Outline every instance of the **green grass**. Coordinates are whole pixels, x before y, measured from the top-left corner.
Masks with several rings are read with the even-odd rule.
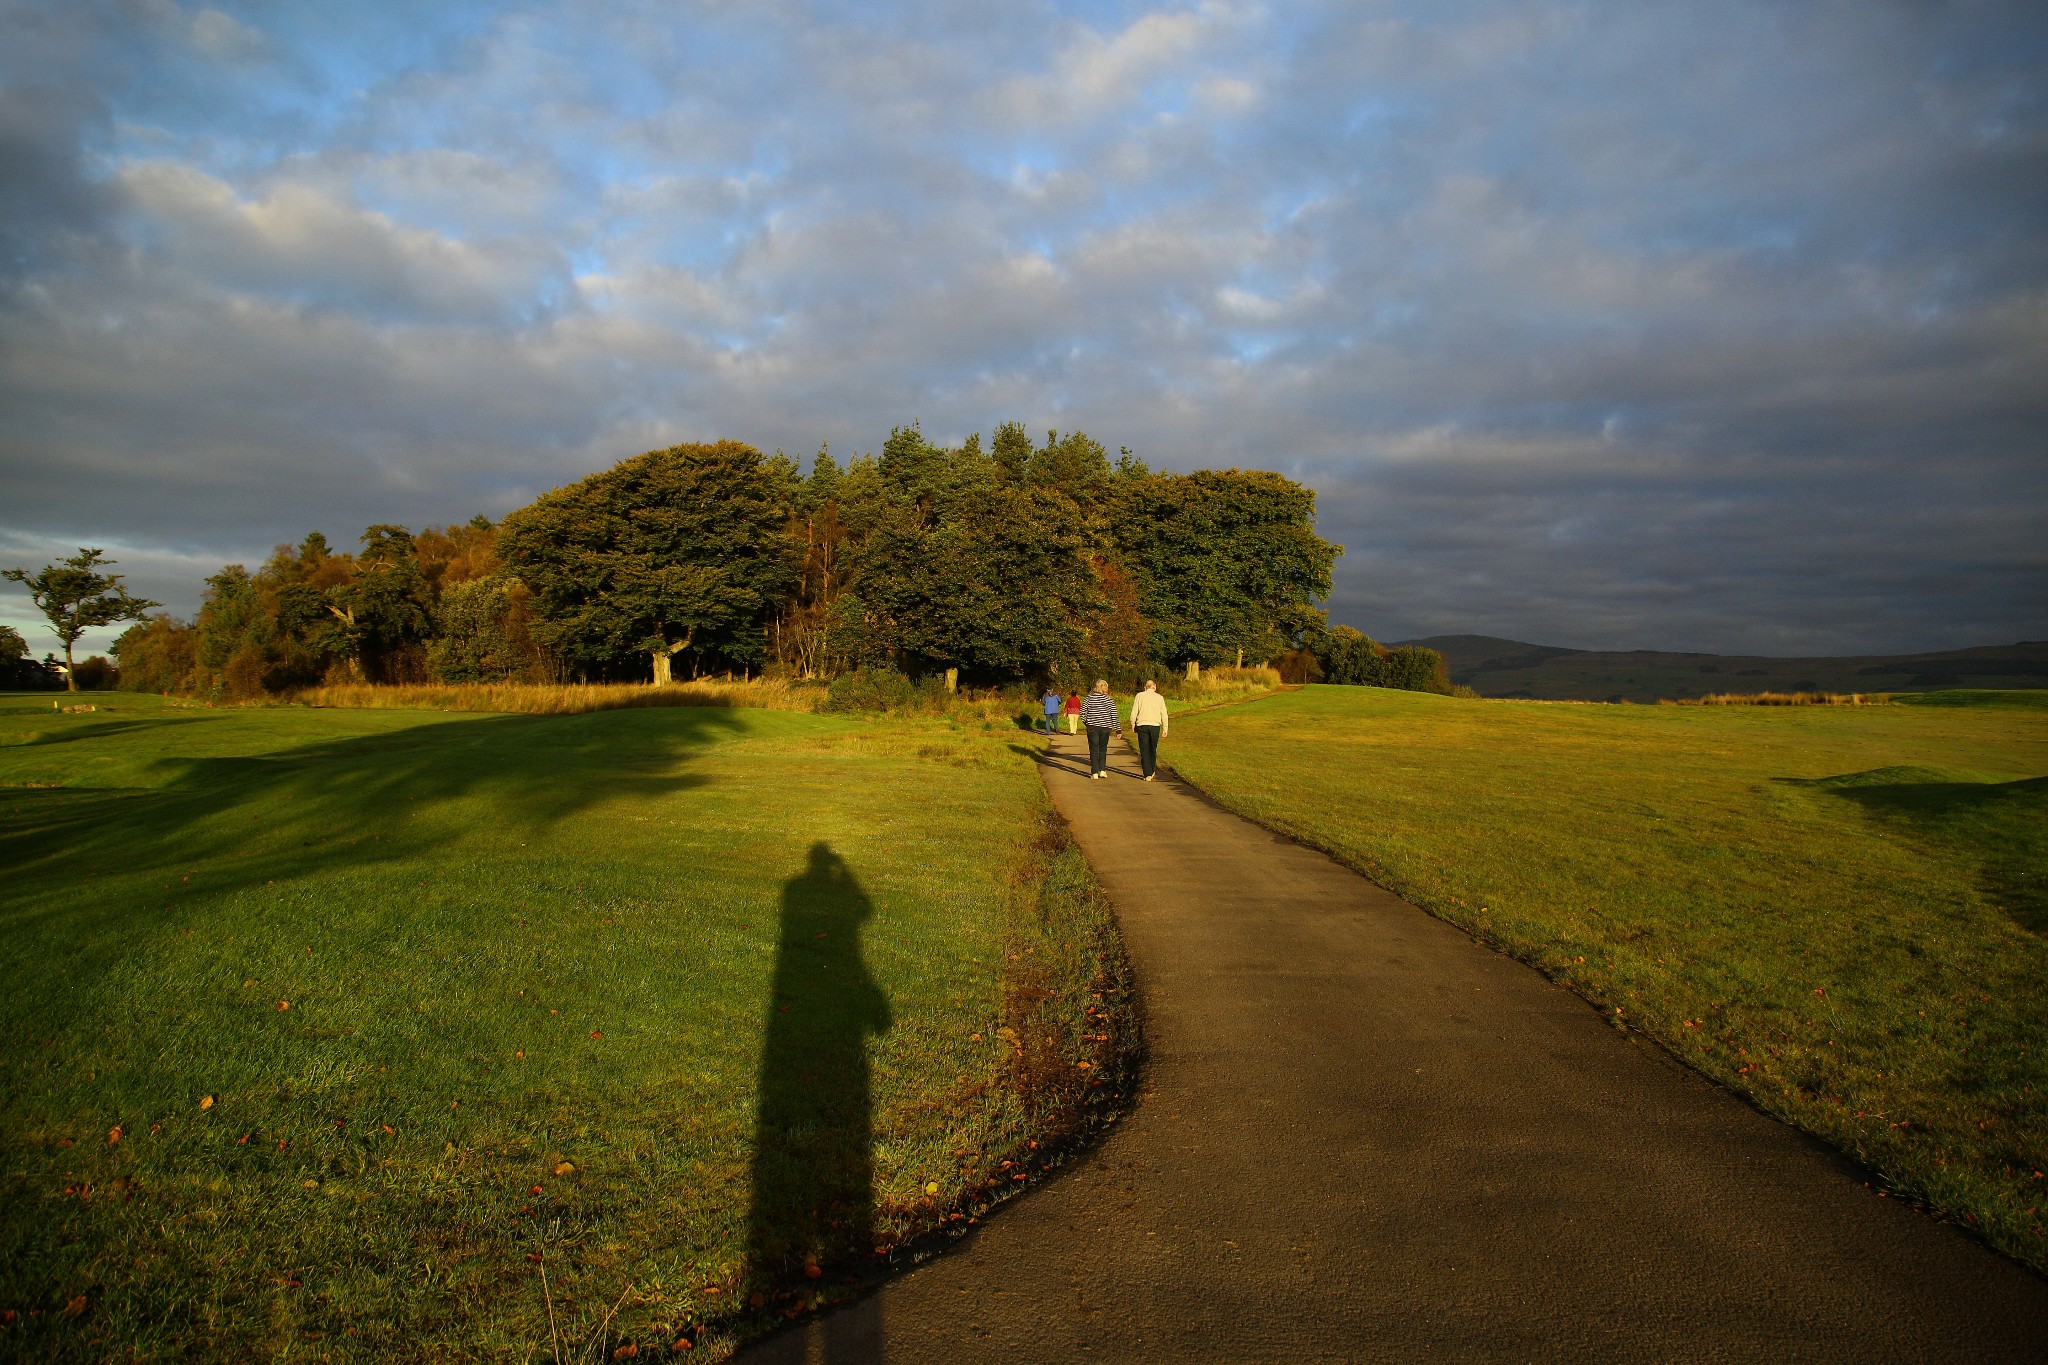
[[[107,694],[94,714],[56,714],[45,697],[0,697],[0,1174],[1,1357],[36,1358],[544,1359],[631,1341],[715,1358],[766,1321],[844,1292],[930,1230],[967,1221],[1088,1120],[1088,1102],[1115,1088],[1124,1045],[1116,948],[1106,908],[1006,732],[753,710],[648,709],[553,717],[261,708],[212,710]]]
[[[1420,905],[1532,963],[1702,1071],[1863,1160],[1900,1192],[1928,1202],[2039,1269],[2048,1262],[2048,895],[2048,715],[2037,705],[1926,705],[1853,708],[1624,707],[1462,700],[1370,689],[1319,687],[1175,721],[1174,766],[1230,808],[1328,851]]]

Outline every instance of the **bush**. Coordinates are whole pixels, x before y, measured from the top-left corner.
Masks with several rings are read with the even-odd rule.
[[[834,678],[829,685],[823,710],[837,712],[862,711],[900,711],[909,709],[918,698],[918,688],[903,674],[892,669],[864,667]]]
[[[119,664],[119,687],[130,691],[164,693],[187,690],[196,666],[197,632],[189,625],[165,613],[157,613],[127,629],[116,642],[113,649]]]

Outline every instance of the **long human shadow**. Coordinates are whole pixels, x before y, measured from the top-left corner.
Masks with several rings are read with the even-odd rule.
[[[870,1261],[875,1242],[869,1038],[892,1027],[891,1005],[864,963],[860,935],[875,908],[844,860],[823,841],[812,844],[805,869],[784,885],[778,946],[760,1068],[748,1235],[749,1292],[765,1306],[785,1311],[803,1301],[811,1281]],[[864,1329],[858,1342],[826,1330],[825,1358],[880,1360],[879,1333]]]

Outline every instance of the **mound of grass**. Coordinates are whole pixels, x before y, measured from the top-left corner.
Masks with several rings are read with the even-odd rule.
[[[94,714],[54,714],[31,699],[0,698],[0,1088],[2,1353],[36,1359],[168,1358],[499,1359],[688,1340],[702,1360],[773,1320],[849,1292],[936,1229],[964,1223],[1109,1109],[1127,1040],[1121,971],[1106,908],[1045,807],[1038,779],[1001,738],[952,727],[698,706],[541,717],[398,710],[184,709],[113,695]]]
[[[1603,707],[1461,700],[1370,689],[1313,688],[1249,705],[1189,716],[1174,727],[1176,768],[1227,806],[1331,853],[1417,903],[1535,965],[1704,1072],[1865,1161],[1901,1192],[1928,1202],[2039,1269],[2048,1259],[2048,957],[2041,877],[2048,861],[2048,718],[2039,709],[1929,706],[1859,708]]]
[[[2004,707],[2038,709],[2048,709],[2048,690],[1952,689],[1926,692],[1894,694],[1889,700],[1899,704],[1934,707]]]

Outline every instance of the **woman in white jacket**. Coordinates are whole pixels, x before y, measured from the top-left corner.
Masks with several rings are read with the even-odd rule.
[[[1136,737],[1144,781],[1152,782],[1156,774],[1158,745],[1169,726],[1168,711],[1164,698],[1157,692],[1155,681],[1147,679],[1134,699],[1130,715],[1132,729]]]

